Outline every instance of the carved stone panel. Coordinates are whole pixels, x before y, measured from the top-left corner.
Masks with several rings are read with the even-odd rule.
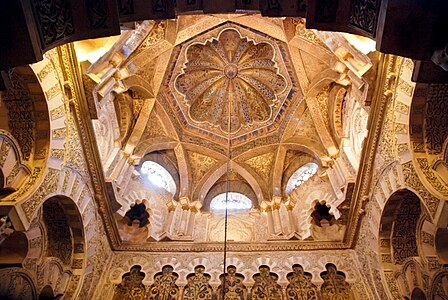
[[[419,199],[405,198],[401,204],[395,219],[393,228],[394,228],[392,237],[393,257],[395,263],[402,264],[409,257],[418,256],[418,252],[416,238],[416,228],[421,209]]]
[[[353,0],[352,3],[350,15],[349,19],[349,23],[361,29],[369,34],[369,35],[374,36],[376,28],[377,18],[377,14],[380,3],[380,1],[376,0]]]
[[[35,16],[38,24],[37,28],[39,29],[40,37],[44,48],[50,47],[56,43],[63,40],[68,36],[74,33],[74,27],[72,13],[69,0],[58,0],[54,1],[50,0],[33,0]]]
[[[205,267],[201,265],[195,267],[195,274],[188,274],[187,279],[188,283],[184,290],[183,295],[183,300],[194,300],[198,299],[211,300],[212,298],[212,289],[208,282],[209,282],[211,276],[205,273]]]
[[[167,265],[162,268],[162,272],[157,273],[154,277],[154,283],[150,287],[148,292],[147,299],[152,300],[175,300],[179,299],[180,295],[178,286],[176,285],[176,281],[178,278],[178,274],[173,272],[173,267],[168,265]]]
[[[259,272],[253,276],[255,283],[252,289],[252,300],[263,300],[267,299],[272,300],[283,300],[282,294],[282,290],[281,286],[277,283],[278,277],[275,273],[270,272],[270,268],[264,265],[259,267]]]
[[[113,300],[143,300],[145,295],[145,287],[142,282],[145,276],[145,273],[141,272],[141,266],[133,266],[130,271],[124,274],[122,278],[122,281],[116,288],[115,294]]]
[[[63,208],[57,201],[52,199],[46,201],[43,206],[43,216],[47,229],[47,237],[48,241],[47,250],[47,256],[52,257],[58,257],[63,263],[67,265],[71,263],[72,254],[73,248],[70,228],[67,221],[66,215]]]
[[[240,274],[236,273],[236,267],[232,265],[227,268],[227,274],[219,276],[223,282],[218,289],[218,299],[223,300],[243,300],[247,299],[247,289],[243,284],[244,276]]]
[[[293,272],[289,273],[287,276],[288,281],[290,282],[286,290],[286,294],[287,300],[318,300],[317,288],[311,281],[312,277],[311,273],[304,272],[303,267],[300,265],[296,264],[292,266]]]
[[[345,274],[337,270],[336,266],[332,264],[327,264],[326,267],[327,271],[321,273],[321,277],[323,278],[324,282],[321,287],[322,298],[325,300],[336,300],[343,299],[350,300],[354,299],[350,286],[345,280]]]

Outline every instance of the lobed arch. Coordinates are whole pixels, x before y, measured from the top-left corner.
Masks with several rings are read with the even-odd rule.
[[[315,185],[313,190],[309,190],[309,188],[306,184],[305,186],[301,186],[290,194],[289,198],[294,204],[293,211],[296,217],[297,223],[297,229],[302,239],[312,236],[312,214],[317,203],[322,204],[325,202],[325,206],[330,207],[330,214],[339,219],[341,215],[337,207],[338,206],[337,199],[328,187],[329,186],[319,185],[317,189]],[[300,195],[306,195],[305,197],[301,197]]]
[[[132,191],[124,198],[125,202],[115,216],[121,239],[133,241],[140,240],[158,240],[163,231],[164,225],[168,211],[168,204],[171,200],[167,203],[160,201],[154,201],[146,191]],[[134,220],[138,220],[139,226],[134,225]],[[144,205],[145,211],[143,208],[142,203]],[[132,221],[131,224],[128,222]]]

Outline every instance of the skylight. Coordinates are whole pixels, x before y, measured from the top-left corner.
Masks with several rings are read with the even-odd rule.
[[[168,171],[162,166],[152,161],[145,161],[142,165],[141,169],[141,173],[147,176],[148,180],[154,185],[158,187],[163,188],[169,192],[174,195],[176,191],[176,185],[172,177]]]
[[[315,163],[311,162],[302,166],[295,171],[289,179],[286,186],[286,193],[288,194],[296,188],[302,184],[310,178],[316,173],[318,169],[318,165]]]
[[[227,206],[228,210],[237,211],[246,211],[252,208],[252,201],[246,196],[240,193],[234,192],[228,192],[228,199]],[[210,203],[210,207],[211,211],[218,212],[224,212],[226,208],[226,193],[223,193],[216,196],[212,199]]]

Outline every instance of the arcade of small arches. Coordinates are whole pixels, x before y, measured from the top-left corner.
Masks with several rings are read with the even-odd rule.
[[[110,51],[94,63],[76,61],[76,46],[65,45],[48,52],[42,63],[11,69],[4,77],[8,79],[7,89],[0,94],[0,192],[0,297],[15,299],[221,299],[222,290],[228,299],[448,299],[447,132],[445,113],[448,99],[445,85],[412,83],[412,61],[398,56],[361,52],[340,33],[307,30],[302,19],[209,15],[180,17],[172,21],[145,21],[117,38]],[[225,226],[228,230],[227,273],[223,274],[223,243]],[[223,210],[227,206],[229,213],[227,227]],[[244,100],[251,94],[261,103]],[[228,130],[228,115],[235,126]]]
[[[210,282],[211,276],[206,273],[206,268],[202,265],[194,266],[194,272],[186,275],[187,285],[178,285],[176,282],[179,276],[171,265],[164,265],[161,271],[156,273],[150,285],[142,284],[146,274],[141,271],[141,266],[137,265],[132,266],[129,272],[125,273],[122,277],[121,283],[117,285],[113,300],[126,299],[130,297],[138,297],[142,299],[226,299],[244,300],[249,299],[270,299],[274,300],[287,299],[354,299],[353,293],[344,273],[338,270],[334,264],[325,264],[326,271],[320,273],[322,283],[318,286],[313,283],[312,274],[304,271],[303,267],[299,264],[294,264],[287,276],[288,285],[282,285],[278,283],[279,276],[275,272],[271,272],[269,266],[263,265],[259,266],[257,272],[248,280],[240,273],[234,265],[228,266],[226,273],[219,276],[220,284],[211,286]]]

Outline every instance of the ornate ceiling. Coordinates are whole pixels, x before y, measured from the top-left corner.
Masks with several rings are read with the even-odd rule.
[[[174,65],[173,72],[166,75],[169,81],[169,91],[165,92],[170,98],[174,98],[178,107],[179,120],[185,119],[187,123],[186,128],[193,133],[198,133],[206,138],[217,136],[222,140],[227,138],[229,130],[229,114],[231,118],[231,126],[230,131],[235,142],[240,142],[257,135],[268,133],[277,127],[282,120],[291,103],[291,98],[298,95],[299,86],[293,91],[290,77],[294,76],[288,53],[279,49],[285,49],[285,44],[258,32],[250,31],[246,28],[230,23],[226,23],[217,28],[193,38],[175,48],[173,52],[172,61]],[[290,66],[288,73],[286,65]]]
[[[186,240],[193,242],[215,242],[223,222],[209,210],[211,199],[228,189],[246,196],[254,203],[249,217],[236,216],[231,220],[232,236],[240,237],[242,241],[258,243],[268,240],[302,240],[343,241],[352,188],[359,164],[368,113],[365,107],[370,82],[362,76],[373,64],[370,58],[358,51],[340,34],[326,35],[306,29],[303,19],[273,19],[252,15],[200,15],[179,17],[176,21],[144,21],[134,31],[124,32],[109,52],[89,67],[88,74],[95,83],[93,92],[99,120],[94,120],[98,144],[107,180],[111,183],[118,206],[118,229],[126,243],[151,241]],[[161,191],[141,176],[141,164],[148,159],[164,167],[172,177],[177,186],[174,194]],[[133,204],[140,203],[146,198],[150,228],[136,230],[134,238],[124,221],[120,221]],[[309,223],[316,201],[327,204],[334,219],[331,230],[315,228]],[[293,190],[286,192],[286,184],[295,171],[310,161],[318,165],[318,173]],[[348,118],[357,119],[356,126],[344,122]],[[228,154],[229,137],[231,149]]]

